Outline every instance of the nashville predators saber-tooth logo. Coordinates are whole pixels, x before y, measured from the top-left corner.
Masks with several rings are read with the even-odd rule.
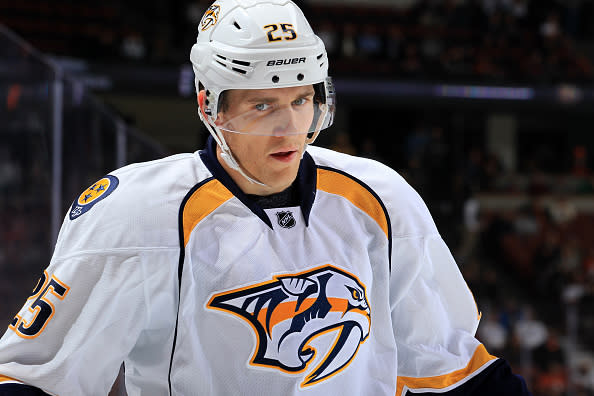
[[[215,25],[217,23],[220,11],[220,6],[216,4],[212,4],[207,10],[203,16],[200,23],[201,30],[204,31]]]
[[[347,367],[357,353],[359,346],[368,338],[371,323],[370,310],[366,295],[365,287],[356,277],[330,265],[326,265],[303,273],[277,276],[271,281],[216,294],[208,302],[207,307],[232,313],[249,322],[256,333],[257,345],[250,364],[256,366],[270,367],[292,374],[301,373],[308,369],[308,365],[316,360],[320,363],[308,372],[301,386],[313,385],[330,377]],[[334,338],[320,337],[327,334],[333,334]],[[318,352],[324,356],[314,359]]]

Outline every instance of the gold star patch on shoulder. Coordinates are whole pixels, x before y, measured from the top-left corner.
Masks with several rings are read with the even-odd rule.
[[[69,213],[70,220],[73,220],[90,210],[95,204],[109,195],[115,190],[119,183],[119,181],[117,177],[110,175],[106,176],[90,186],[81,194],[73,204]]]

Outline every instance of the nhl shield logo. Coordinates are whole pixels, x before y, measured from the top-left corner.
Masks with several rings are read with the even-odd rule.
[[[296,225],[296,221],[291,211],[281,211],[276,213],[278,223],[281,227],[286,228],[291,228],[295,226]]]

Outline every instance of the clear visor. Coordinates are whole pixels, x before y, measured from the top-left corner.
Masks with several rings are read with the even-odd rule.
[[[215,124],[222,130],[231,133],[270,136],[282,136],[308,134],[316,133],[330,126],[334,116],[334,100],[327,101],[331,104],[321,103],[315,99],[313,95],[306,95],[281,104],[275,101],[267,101],[263,100],[244,103],[238,106],[234,106],[232,111],[220,111]]]

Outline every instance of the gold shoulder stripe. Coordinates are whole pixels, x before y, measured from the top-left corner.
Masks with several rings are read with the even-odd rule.
[[[396,395],[399,396],[403,394],[405,385],[409,389],[442,389],[455,384],[467,377],[482,367],[487,363],[498,358],[489,354],[484,346],[481,344],[476,349],[471,359],[466,367],[448,374],[438,376],[421,378],[413,377],[408,377],[398,376],[397,381],[397,390]]]
[[[198,188],[190,197],[183,208],[183,220],[184,246],[187,245],[191,232],[201,220],[211,213],[225,202],[233,197],[233,194],[216,179],[212,179]]]
[[[326,192],[342,196],[348,200],[354,205],[366,213],[375,220],[384,232],[387,238],[389,238],[388,226],[388,222],[382,206],[378,200],[369,190],[359,183],[345,175],[340,173],[325,169],[318,169],[317,174],[317,188]]]
[[[14,383],[15,382],[22,383],[21,381],[5,376],[4,376],[0,374],[0,384],[4,382],[10,382]]]

